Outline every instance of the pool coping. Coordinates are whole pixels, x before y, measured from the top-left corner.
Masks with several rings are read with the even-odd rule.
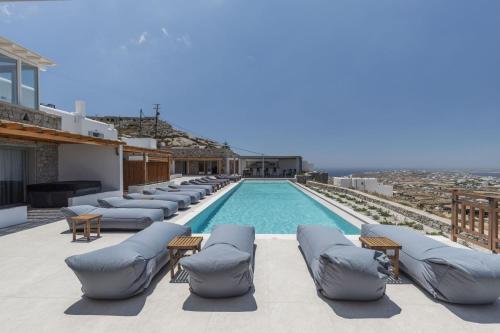
[[[361,225],[369,223],[378,223],[373,220],[371,220],[360,214],[355,212],[347,207],[333,202],[326,197],[288,179],[279,179],[281,182],[288,182],[297,189],[323,206],[349,223],[360,229],[361,229]],[[181,225],[185,225],[194,218],[214,203],[241,183],[246,181],[250,182],[255,181],[277,181],[278,179],[250,179],[252,180],[243,180],[233,183],[214,193],[195,205],[193,205],[188,209],[167,220],[169,222]],[[290,234],[256,234],[256,238],[261,239],[288,239],[286,240],[296,239],[296,233],[292,233]],[[207,237],[210,235],[206,233],[193,233],[193,235],[197,235]],[[355,238],[359,237],[359,235],[346,235]]]

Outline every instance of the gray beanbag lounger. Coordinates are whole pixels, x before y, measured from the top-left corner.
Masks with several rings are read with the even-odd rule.
[[[324,296],[331,299],[357,301],[368,301],[378,299],[384,295],[387,275],[386,274],[389,263],[388,259],[382,252],[360,248],[356,246],[343,235],[341,231],[336,228],[319,225],[299,225],[297,229],[297,238],[318,290]]]
[[[65,261],[74,272],[82,284],[82,291],[86,297],[101,299],[120,299],[130,297],[140,293],[148,287],[152,279],[169,260],[167,248],[167,244],[176,236],[191,235],[191,228],[170,223],[161,223],[154,223],[149,227],[118,244],[84,254],[68,257]]]
[[[98,202],[101,207],[108,208],[135,208],[158,209],[162,209],[164,213],[164,217],[168,217],[174,214],[178,211],[178,206],[176,202],[169,201],[153,200],[144,200],[136,199],[138,200],[125,199],[122,197],[112,197],[106,198],[98,199]]]
[[[141,230],[149,226],[154,222],[162,222],[164,219],[163,209],[127,208],[108,208],[96,207],[88,205],[81,205],[79,206],[74,206],[61,208],[61,211],[67,219],[68,224],[71,230],[72,225],[68,220],[68,218],[83,214],[102,214],[101,225],[101,229],[109,230],[114,229],[120,230],[124,229],[133,230]],[[76,228],[82,229],[84,225],[80,225]]]
[[[373,224],[375,225],[363,225],[361,233],[364,236],[382,236],[387,237],[402,245],[400,252],[400,269],[406,273],[417,283],[437,299],[452,303],[467,304],[485,304],[495,302],[500,296],[500,259],[498,255],[483,253],[467,249],[451,247],[431,238],[404,227]]]
[[[190,290],[196,294],[205,297],[217,298],[237,296],[245,294],[253,288],[253,260],[255,233],[254,227],[224,224],[214,226],[210,237],[201,251],[193,256],[182,258],[180,262],[182,266],[189,274],[189,278]]]
[[[153,195],[147,195],[139,193],[129,193],[123,196],[128,199],[154,200],[159,200],[172,201],[177,203],[179,209],[183,209],[188,208],[191,203],[191,199],[190,196],[177,194],[171,194],[169,193]]]
[[[184,195],[189,196],[191,200],[191,203],[196,203],[200,201],[201,197],[199,193],[197,192],[192,191],[170,190],[146,189],[142,191],[144,192],[143,193],[147,195],[169,194]]]
[[[206,195],[213,193],[213,187],[209,185],[203,186],[205,185],[199,185],[191,184],[187,182],[184,183],[186,184],[176,185],[169,185],[170,188],[175,189],[189,189],[204,190]]]
[[[202,182],[198,180],[190,180],[189,183],[195,185],[197,185],[212,186],[212,190],[215,191],[219,189],[220,188],[220,184],[210,183],[206,182]]]

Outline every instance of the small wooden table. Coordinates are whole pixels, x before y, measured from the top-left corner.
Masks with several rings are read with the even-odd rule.
[[[95,223],[96,228],[94,229],[98,237],[100,237],[101,221],[102,215],[98,214],[84,214],[69,218],[70,222],[72,223],[72,227],[73,241],[76,241],[77,225],[82,224],[84,227],[83,232],[84,238],[85,236],[89,242],[90,240],[90,234],[92,231],[92,223]]]
[[[399,251],[402,247],[401,245],[386,237],[367,237],[362,236],[359,239],[363,248],[367,248],[384,252],[390,259],[394,268],[394,274],[396,278],[399,278],[400,273],[399,268]],[[394,255],[387,255],[387,250],[394,250]]]
[[[183,236],[178,236],[168,243],[167,249],[169,250],[171,277],[172,279],[174,276],[175,265],[178,264],[178,270],[182,269],[178,263],[182,257],[188,256],[184,252],[191,250],[195,254],[196,252],[201,250],[201,244],[203,240],[203,237]]]

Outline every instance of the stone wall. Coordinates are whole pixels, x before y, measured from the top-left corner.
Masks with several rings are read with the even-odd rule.
[[[57,129],[61,129],[61,118],[57,116],[53,115],[37,110],[29,108],[0,101],[0,119],[30,124],[48,128]]]
[[[42,143],[38,143],[36,149],[36,182],[38,183],[53,182],[58,180],[58,144]]]
[[[419,213],[411,209],[405,207],[397,203],[391,203],[390,201],[381,199],[349,189],[331,185],[324,184],[316,182],[308,181],[307,184],[319,188],[330,191],[349,195],[357,198],[386,208],[411,219],[434,229],[442,231],[443,233],[450,234],[451,230],[451,221],[447,221],[447,220],[438,216],[433,217],[431,214],[425,212]]]

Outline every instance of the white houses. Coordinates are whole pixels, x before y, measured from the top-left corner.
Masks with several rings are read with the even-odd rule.
[[[333,177],[333,185],[341,187],[353,189],[361,191],[380,194],[385,196],[392,197],[393,195],[393,185],[386,185],[378,182],[377,178],[369,178],[347,177]]]

